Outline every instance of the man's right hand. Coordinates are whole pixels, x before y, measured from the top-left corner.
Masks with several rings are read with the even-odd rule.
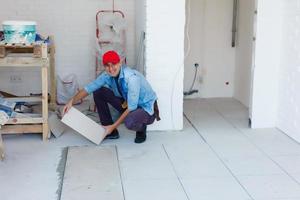
[[[63,116],[70,110],[73,105],[73,99],[70,99],[68,103],[64,106],[63,111],[63,115],[62,113]]]
[[[86,89],[81,89],[76,95],[69,100],[69,101],[64,107],[62,113],[63,111],[62,116],[63,116],[70,110],[73,105],[73,103],[75,103],[79,101],[88,96],[88,93],[84,90]]]

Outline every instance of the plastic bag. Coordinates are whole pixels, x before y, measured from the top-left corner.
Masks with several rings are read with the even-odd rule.
[[[57,104],[62,105],[66,104],[79,90],[79,85],[77,80],[77,76],[75,74],[72,74],[65,76],[62,80],[58,75],[57,80]],[[74,102],[77,103],[81,103],[79,102]]]
[[[9,117],[7,113],[4,111],[0,110],[0,125],[4,125],[9,121]]]

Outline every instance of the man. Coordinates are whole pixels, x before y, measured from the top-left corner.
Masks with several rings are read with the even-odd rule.
[[[128,129],[136,131],[135,143],[143,143],[146,139],[146,131],[147,125],[152,124],[155,119],[160,120],[159,113],[156,100],[157,100],[157,96],[143,75],[136,71],[122,64],[119,55],[114,51],[108,51],[103,56],[103,64],[105,68],[105,72],[98,76],[97,79],[88,84],[73,97],[69,101],[64,108],[63,112],[66,113],[71,108],[73,104],[93,93],[94,99],[101,123],[106,130],[106,138],[113,139],[119,138],[119,134],[117,127],[124,121],[125,125]],[[114,122],[113,122],[109,108],[108,103],[121,113],[120,117]]]

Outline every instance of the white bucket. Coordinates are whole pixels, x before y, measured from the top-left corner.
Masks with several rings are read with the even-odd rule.
[[[4,34],[5,42],[10,43],[32,43],[35,41],[36,33],[36,22],[32,21],[5,21],[2,23]]]

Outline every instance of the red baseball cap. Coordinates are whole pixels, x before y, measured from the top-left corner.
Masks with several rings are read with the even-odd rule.
[[[107,65],[109,63],[116,64],[120,62],[120,57],[117,52],[113,51],[107,51],[103,56],[102,60],[103,64],[103,65]]]

